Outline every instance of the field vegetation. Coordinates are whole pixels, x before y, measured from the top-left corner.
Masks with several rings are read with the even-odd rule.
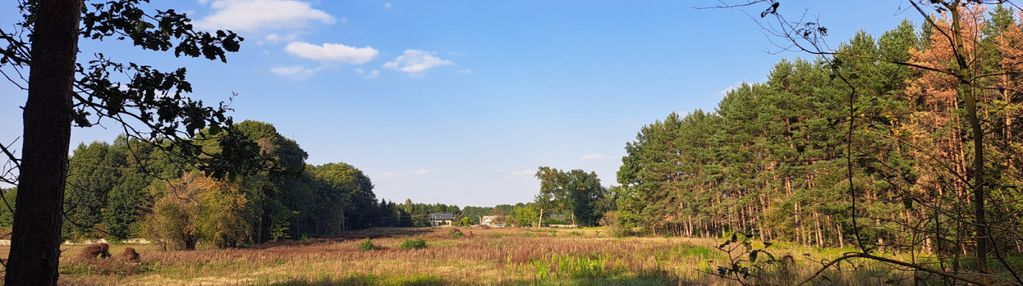
[[[728,253],[717,249],[721,240],[673,237],[612,237],[606,228],[561,229],[541,228],[505,228],[499,229],[461,228],[459,237],[452,228],[373,228],[347,233],[342,238],[281,241],[247,248],[183,250],[163,250],[157,245],[111,245],[112,259],[90,259],[75,255],[63,255],[60,268],[62,284],[72,285],[537,285],[737,285],[734,281],[716,276],[717,267],[729,265]],[[784,263],[762,264],[765,282],[783,285],[798,283],[813,274],[821,260],[837,256],[851,249],[828,248],[818,249],[779,242],[767,248]],[[813,281],[812,285],[876,285],[884,283],[911,285],[914,273],[864,264],[833,268]],[[133,247],[141,253],[141,263],[135,264],[122,261],[116,258],[127,247]],[[63,247],[65,253],[78,254],[85,246],[76,245]],[[426,246],[422,248],[406,247],[410,242],[422,240]]]

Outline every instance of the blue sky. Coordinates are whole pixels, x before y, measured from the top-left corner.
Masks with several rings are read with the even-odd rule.
[[[234,118],[272,122],[283,135],[295,139],[309,154],[308,163],[349,162],[366,172],[373,180],[378,198],[472,205],[490,205],[531,200],[540,186],[532,175],[538,166],[596,171],[605,185],[613,185],[625,143],[633,139],[640,127],[673,112],[686,113],[696,109],[712,110],[728,88],[747,82],[763,81],[774,62],[802,55],[778,51],[750,18],[736,10],[697,10],[692,7],[714,5],[717,1],[578,1],[556,0],[518,1],[408,1],[205,0],[155,1],[154,6],[188,12],[202,28],[231,28],[246,37],[240,53],[229,55],[228,64],[192,59],[177,59],[169,54],[139,51],[125,42],[82,42],[83,58],[99,50],[116,59],[131,60],[165,69],[186,66],[197,97],[209,102],[225,100],[236,91]],[[818,16],[830,29],[832,42],[841,42],[860,29],[877,36],[905,18],[918,19],[898,1],[863,1],[851,6],[842,1],[790,1],[784,1],[780,11]],[[8,143],[20,136],[25,93],[4,81],[0,85],[0,140]],[[115,138],[116,128],[73,129],[72,144]],[[9,28],[18,18],[14,0],[0,5],[0,25]]]

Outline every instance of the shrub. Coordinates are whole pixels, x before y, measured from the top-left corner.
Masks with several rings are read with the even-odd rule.
[[[427,244],[425,240],[421,239],[410,239],[405,241],[399,246],[403,249],[422,249],[427,247]]]
[[[248,241],[252,233],[252,222],[259,218],[256,214],[257,207],[246,192],[235,182],[219,180],[196,173],[188,173],[178,179],[154,186],[155,191],[159,194],[146,224],[150,227],[149,234],[151,239],[165,242],[173,249],[194,250],[200,241],[219,248],[238,246]]]
[[[465,234],[458,229],[453,229],[451,233],[452,236],[456,238],[460,238],[461,237]]]
[[[359,243],[359,249],[363,250],[364,251],[369,251],[376,250],[380,249],[380,247],[374,244],[371,239],[367,239]]]

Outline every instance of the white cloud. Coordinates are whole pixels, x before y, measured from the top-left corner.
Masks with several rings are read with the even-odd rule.
[[[604,155],[600,154],[587,154],[580,157],[579,160],[590,161],[599,160],[604,158]]]
[[[298,35],[293,33],[284,34],[284,35],[276,33],[270,33],[270,34],[265,35],[264,40],[268,42],[273,42],[292,41],[296,39],[297,39]]]
[[[373,79],[379,77],[380,71],[375,69],[373,70],[367,71],[360,68],[355,68],[354,71],[357,74],[367,79]]]
[[[229,29],[244,32],[251,32],[286,29],[298,29],[306,27],[313,22],[330,24],[335,22],[335,18],[324,11],[313,8],[306,2],[294,0],[203,0],[201,4],[209,3],[213,13],[195,22],[198,26],[205,29]]]
[[[315,73],[318,69],[313,69],[302,66],[278,66],[270,68],[270,72],[279,75],[291,78],[298,79],[309,77]]]
[[[421,50],[407,49],[404,53],[393,60],[384,64],[382,68],[392,69],[411,74],[420,74],[430,69],[441,66],[454,64],[452,62],[435,56],[435,53]]]
[[[459,74],[471,74],[474,72],[470,69],[463,69],[458,71]]]
[[[378,51],[371,47],[367,47],[357,48],[338,43],[325,43],[321,45],[317,45],[300,41],[290,43],[285,47],[285,51],[298,57],[320,61],[345,63],[352,64],[362,64],[371,60],[377,56]]]
[[[393,5],[389,2],[385,2],[384,4],[384,8],[387,10],[391,10]]]

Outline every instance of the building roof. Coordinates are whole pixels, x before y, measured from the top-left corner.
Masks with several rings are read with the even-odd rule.
[[[451,213],[431,213],[429,214],[428,215],[428,219],[431,220],[453,220],[455,216]]]

